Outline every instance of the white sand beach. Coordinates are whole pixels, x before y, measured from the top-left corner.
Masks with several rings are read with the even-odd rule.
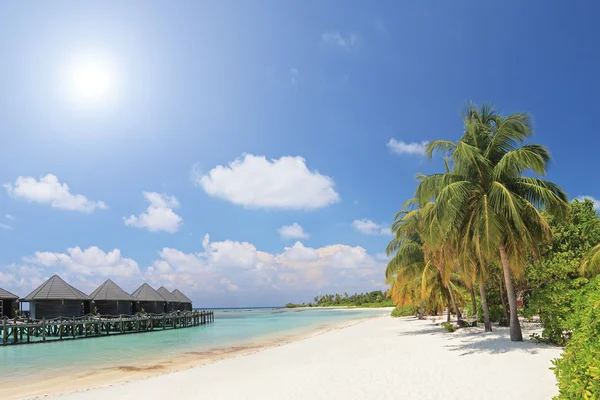
[[[362,321],[342,329],[338,329],[283,345],[193,368],[146,379],[52,397],[57,400],[154,399],[175,398],[182,400],[203,398],[212,400],[227,399],[442,399],[550,399],[557,391],[550,361],[561,354],[560,348],[536,344],[528,340],[522,343],[510,343],[507,328],[495,328],[495,332],[486,334],[479,328],[470,328],[451,333],[446,332],[432,322],[407,318],[394,319],[386,316]]]

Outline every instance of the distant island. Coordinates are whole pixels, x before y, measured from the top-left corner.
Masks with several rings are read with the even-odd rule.
[[[286,308],[309,307],[334,307],[338,306],[343,307],[367,307],[371,308],[380,307],[395,307],[396,305],[391,298],[381,291],[374,291],[367,293],[356,293],[349,296],[347,292],[342,295],[338,294],[327,294],[314,297],[313,302],[299,304],[289,303],[285,305]]]

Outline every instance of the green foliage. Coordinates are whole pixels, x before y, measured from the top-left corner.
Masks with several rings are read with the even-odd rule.
[[[442,327],[449,332],[454,332],[456,329],[455,325],[449,322],[445,322],[441,324]]]
[[[411,316],[416,314],[417,310],[413,305],[409,304],[402,306],[397,306],[393,311],[392,309],[391,316],[394,317],[400,317]]]
[[[289,303],[285,305],[286,308],[303,307],[357,307],[366,308],[389,307],[395,306],[395,303],[381,291],[372,291],[372,292],[349,295],[345,292],[343,295],[337,294],[328,294],[314,297],[314,303],[309,303],[297,304]]]
[[[575,324],[574,317],[581,305],[580,303],[574,300],[583,296],[586,290],[584,287],[589,281],[585,278],[578,278],[576,279],[559,281],[547,284],[544,288],[537,289],[529,297],[526,305],[522,310],[523,315],[528,318],[538,314],[543,326],[543,331],[541,336],[534,334],[532,338],[544,342],[562,345],[565,345],[570,336]]]
[[[583,257],[593,246],[600,242],[600,220],[591,201],[586,199],[582,202],[577,200],[572,201],[569,205],[568,218],[557,218],[545,214],[553,232],[553,238],[548,244],[542,247],[539,262],[529,264],[526,269],[523,282],[519,286],[524,291],[532,291],[548,283],[559,280],[574,279],[580,277],[580,269]]]
[[[559,394],[555,399],[565,400],[570,399],[600,399],[600,275],[582,289],[580,297],[575,300],[577,310],[573,316],[572,321],[574,330],[572,338],[567,344],[561,358],[553,361],[555,374],[558,380]]]

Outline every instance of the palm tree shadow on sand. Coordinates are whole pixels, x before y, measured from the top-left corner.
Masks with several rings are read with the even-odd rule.
[[[483,327],[467,328],[460,329],[453,333],[447,332],[439,325],[431,324],[431,325],[404,332],[399,332],[397,336],[405,336],[428,335],[442,337],[448,344],[442,346],[450,351],[459,352],[460,357],[475,354],[500,354],[514,352],[523,352],[533,355],[538,354],[540,348],[554,347],[549,345],[534,342],[527,339],[523,342],[511,342],[510,337],[509,328],[505,327],[494,326],[494,332],[485,333]],[[524,331],[527,335],[530,332]]]

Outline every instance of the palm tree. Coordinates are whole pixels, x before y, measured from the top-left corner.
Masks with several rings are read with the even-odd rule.
[[[550,155],[545,147],[535,144],[519,145],[533,134],[528,114],[515,114],[505,117],[498,115],[492,107],[484,104],[480,110],[471,105],[466,110],[464,117],[465,132],[457,143],[438,140],[429,144],[427,151],[430,158],[435,151],[450,154],[451,172],[426,176],[420,183],[417,194],[420,204],[425,204],[435,197],[437,205],[435,218],[441,226],[451,226],[457,231],[464,232],[464,246],[473,247],[482,265],[499,260],[502,267],[510,309],[510,335],[512,341],[522,341],[512,277],[522,274],[529,253],[538,256],[540,243],[551,239],[552,231],[539,209],[543,208],[553,215],[567,211],[567,196],[556,184],[534,177],[524,176],[525,172],[532,171],[540,176],[546,173]]]
[[[392,227],[395,237],[388,245],[386,250],[388,255],[395,254],[388,264],[386,271],[386,276],[388,283],[393,283],[392,292],[392,297],[396,302],[398,298],[404,299],[408,293],[414,293],[413,287],[416,281],[421,283],[421,315],[423,307],[430,298],[443,294],[447,299],[449,313],[454,308],[459,324],[463,324],[457,298],[458,292],[456,284],[452,279],[456,280],[456,275],[452,269],[454,263],[449,262],[448,247],[434,234],[442,230],[434,229],[429,216],[437,204],[430,202],[421,208],[413,209],[416,202],[412,199],[405,203],[401,211],[397,213]]]

